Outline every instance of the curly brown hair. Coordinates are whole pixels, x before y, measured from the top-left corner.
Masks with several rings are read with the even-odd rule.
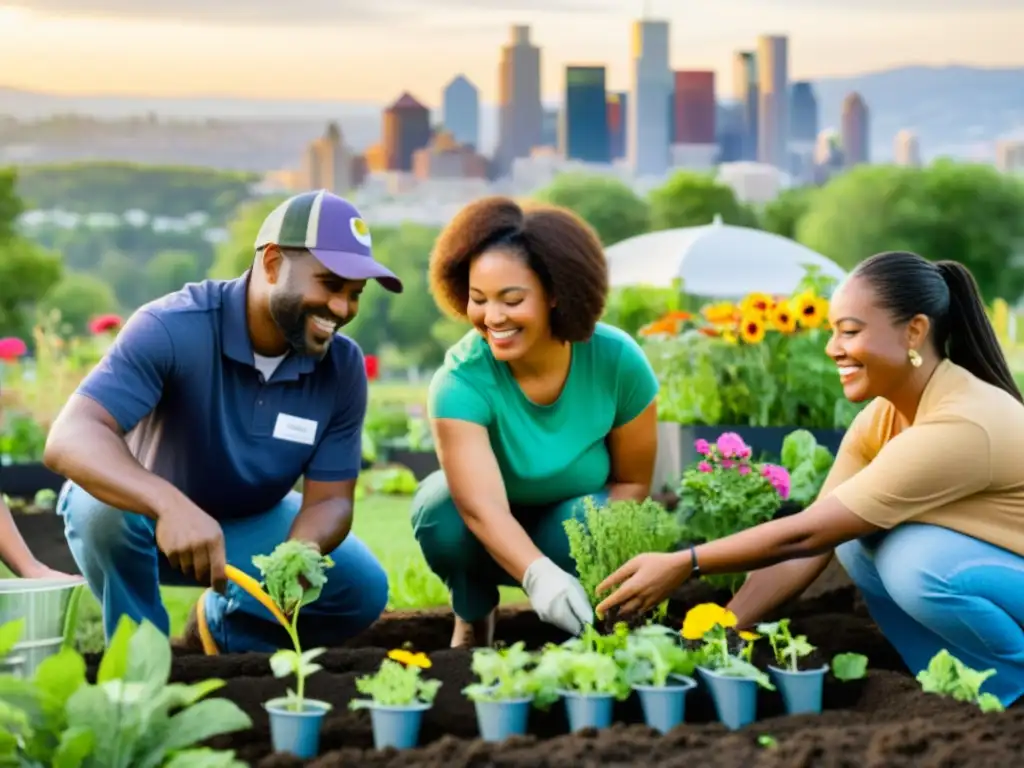
[[[560,207],[539,204],[521,205],[507,196],[491,196],[470,203],[453,218],[438,237],[430,258],[429,279],[432,293],[439,308],[448,315],[466,321],[469,296],[469,267],[474,258],[490,248],[499,246],[520,252],[537,275],[548,296],[556,300],[549,319],[552,335],[562,341],[577,342],[589,339],[604,312],[608,291],[608,274],[606,258],[599,238],[593,228],[573,212]]]

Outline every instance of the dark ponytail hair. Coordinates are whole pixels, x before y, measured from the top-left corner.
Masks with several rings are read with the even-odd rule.
[[[966,267],[955,261],[932,262],[914,253],[895,251],[874,255],[857,266],[853,274],[867,280],[875,290],[881,305],[891,313],[897,322],[906,322],[918,314],[927,315],[931,321],[933,340],[939,355],[966,369],[982,380],[1007,392],[1019,401],[1024,402],[988,317],[975,279]]]

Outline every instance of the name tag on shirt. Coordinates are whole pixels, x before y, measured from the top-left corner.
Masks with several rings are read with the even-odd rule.
[[[279,413],[273,433],[273,438],[309,445],[314,445],[317,429],[317,422],[283,413]]]

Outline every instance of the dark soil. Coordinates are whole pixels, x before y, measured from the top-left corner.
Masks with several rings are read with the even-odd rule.
[[[868,678],[846,684],[827,677],[824,714],[816,716],[785,716],[778,695],[762,691],[757,722],[739,732],[729,732],[716,720],[712,703],[700,687],[688,695],[686,723],[663,737],[645,727],[635,698],[617,706],[616,725],[607,731],[569,735],[560,702],[547,713],[532,712],[529,735],[496,746],[479,740],[473,705],[459,693],[471,680],[468,652],[447,649],[452,624],[447,610],[389,614],[345,648],[331,649],[320,660],[325,669],[308,679],[308,695],[329,701],[335,707],[323,723],[320,758],[304,763],[289,756],[271,754],[268,724],[261,703],[284,692],[285,682],[272,678],[266,655],[254,654],[210,658],[186,654],[175,659],[173,677],[184,683],[217,676],[228,682],[218,694],[233,698],[255,721],[252,731],[212,740],[212,746],[235,748],[241,758],[257,768],[364,766],[433,766],[451,768],[466,766],[615,766],[636,765],[775,768],[913,766],[917,768],[960,766],[1019,766],[1024,743],[1024,708],[984,716],[974,707],[923,693],[865,612],[852,587],[841,587],[798,602],[790,612],[794,632],[807,634],[825,660],[840,652],[860,652],[869,657]],[[349,712],[356,676],[375,670],[387,651],[409,641],[430,654],[434,665],[427,674],[444,681],[434,708],[425,714],[419,749],[374,751],[368,712]],[[498,640],[524,639],[532,646],[565,639],[559,632],[539,622],[531,612],[513,608],[501,612]],[[698,602],[722,598],[700,584],[681,592],[673,613]]]
[[[15,524],[33,555],[41,562],[49,567],[71,574],[79,574],[79,569],[72,556],[64,534],[64,519],[53,510],[29,505],[12,504],[12,514]]]

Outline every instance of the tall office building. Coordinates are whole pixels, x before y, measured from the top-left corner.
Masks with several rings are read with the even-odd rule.
[[[817,100],[812,83],[805,81],[793,82],[790,98],[790,127],[789,136],[791,141],[800,143],[813,145],[817,140],[819,129],[819,109]]]
[[[541,50],[530,41],[530,26],[516,25],[511,28],[511,39],[508,45],[503,46],[499,70],[499,134],[495,157],[496,169],[499,175],[506,175],[515,159],[529,156],[533,148],[543,143],[543,109],[541,97]]]
[[[841,121],[841,138],[844,157],[844,164],[847,168],[860,164],[869,163],[869,117],[867,105],[859,93],[854,92],[847,95],[843,101]]]
[[[328,124],[324,135],[308,144],[303,158],[302,177],[302,186],[308,189],[318,189],[323,188],[340,195],[345,195],[355,186],[353,170],[353,155],[346,145],[339,124],[332,122]]]
[[[716,140],[716,128],[717,106],[715,90],[715,71],[683,70],[674,73],[674,134],[672,138],[672,144],[714,144]]]
[[[670,114],[669,109],[673,92],[672,74],[669,58],[669,22],[644,19],[633,23],[632,69],[632,91],[628,113],[627,143],[629,160],[637,176],[663,176],[670,166]]]
[[[565,158],[589,163],[606,164],[610,162],[610,143],[608,127],[606,79],[605,66],[567,66],[566,71],[565,95],[559,146]]]
[[[452,80],[444,90],[443,97],[443,122],[445,127],[459,144],[474,148],[479,146],[479,89],[461,73]]]
[[[413,155],[416,151],[429,145],[432,134],[429,109],[406,91],[394,103],[385,110],[383,117],[382,144],[388,170],[396,171],[411,172]]]
[[[922,163],[919,140],[916,134],[912,131],[907,129],[902,129],[896,135],[894,141],[894,161],[896,165],[915,167],[920,167]]]
[[[789,115],[788,37],[776,35],[763,35],[758,38],[757,58],[759,102],[758,109],[758,161],[786,170],[788,165]]]
[[[757,159],[758,139],[758,108],[759,104],[758,89],[758,75],[756,55],[751,51],[737,51],[733,58],[733,94],[738,104],[739,114],[740,154],[739,159],[752,160]]]

